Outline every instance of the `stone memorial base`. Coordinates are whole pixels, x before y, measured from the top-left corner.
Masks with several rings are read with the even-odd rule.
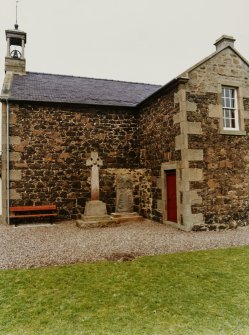
[[[116,222],[112,217],[107,214],[106,205],[104,202],[97,200],[93,200],[91,201],[87,201],[86,203],[84,215],[82,215],[82,218],[76,221],[76,225],[81,228],[91,228],[104,227],[115,226]]]
[[[143,219],[144,218],[137,213],[135,212],[121,212],[123,213],[116,212],[111,214],[112,218],[118,223],[126,222],[137,221],[142,221]]]

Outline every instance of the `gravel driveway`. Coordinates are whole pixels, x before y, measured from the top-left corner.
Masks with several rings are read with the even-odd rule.
[[[51,226],[41,227],[37,226],[29,227],[22,226],[18,227],[0,225],[0,269],[24,268],[37,267],[51,265],[59,265],[80,262],[102,260],[104,259],[123,260],[143,255],[150,255],[216,248],[249,245],[249,226],[239,228],[235,230],[216,232],[212,231],[208,232],[185,232],[157,223],[145,219],[143,222],[129,223],[122,224],[116,227],[87,229],[81,229],[76,227],[74,222],[62,223]]]

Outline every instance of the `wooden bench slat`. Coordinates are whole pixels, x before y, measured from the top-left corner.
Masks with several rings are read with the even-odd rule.
[[[52,218],[58,215],[57,212],[57,206],[55,205],[40,205],[38,206],[14,206],[10,207],[10,219],[12,220],[16,219],[35,218],[49,217],[52,224]]]
[[[57,209],[56,205],[46,205],[42,206],[14,206],[10,207],[10,211],[13,212],[17,212],[32,211],[55,210]]]

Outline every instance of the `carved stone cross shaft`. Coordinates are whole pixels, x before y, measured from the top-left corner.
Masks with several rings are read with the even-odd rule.
[[[91,152],[90,158],[86,160],[86,165],[92,167],[91,172],[91,200],[99,200],[99,167],[103,165],[103,161],[98,157],[98,153],[96,152]]]

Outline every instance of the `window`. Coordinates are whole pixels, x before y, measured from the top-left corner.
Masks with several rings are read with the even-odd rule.
[[[223,117],[223,126],[224,130],[239,130],[239,120],[238,116],[237,97],[237,92],[235,88],[227,87],[222,87],[222,97]]]

